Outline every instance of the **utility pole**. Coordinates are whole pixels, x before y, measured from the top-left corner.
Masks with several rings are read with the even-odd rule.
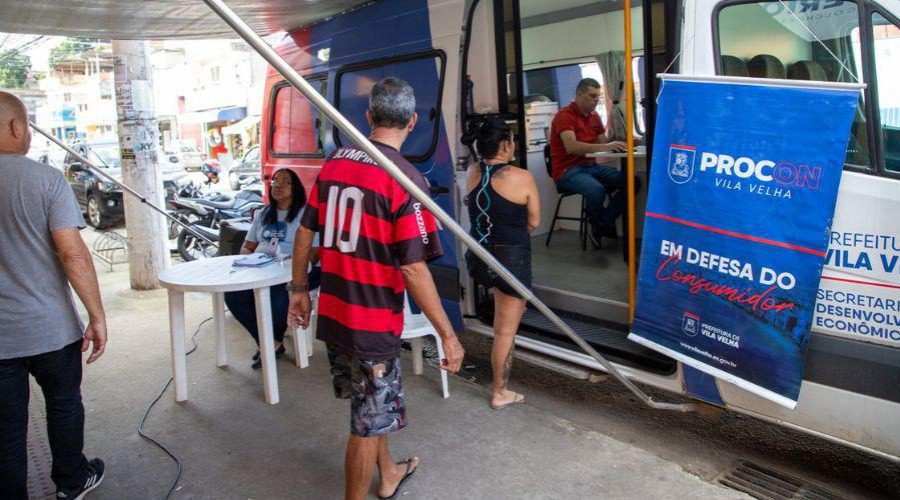
[[[114,85],[116,100],[119,144],[123,177],[123,182],[145,197],[148,202],[161,206],[164,200],[158,154],[159,134],[152,93],[152,74],[148,43],[144,41],[112,41],[114,61]],[[158,274],[169,266],[165,219],[133,196],[124,196],[124,203],[128,244],[128,254],[131,288],[135,290],[147,290],[159,288]]]

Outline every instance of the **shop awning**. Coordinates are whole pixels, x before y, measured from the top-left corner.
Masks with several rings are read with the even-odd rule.
[[[116,39],[172,39],[235,38],[235,33],[200,0],[0,0],[0,32]],[[281,31],[287,31],[314,23],[371,1],[367,0],[226,0],[226,4],[261,36]]]
[[[247,115],[247,111],[246,107],[227,107],[219,110],[217,114],[217,120],[222,121],[233,121],[240,120],[244,119]]]

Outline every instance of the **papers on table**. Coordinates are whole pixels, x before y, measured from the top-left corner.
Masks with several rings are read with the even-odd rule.
[[[275,259],[271,256],[261,253],[254,253],[237,259],[233,261],[232,265],[235,267],[262,267],[274,262]]]

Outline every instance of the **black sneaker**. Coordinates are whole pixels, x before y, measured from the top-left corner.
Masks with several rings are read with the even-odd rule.
[[[72,490],[58,490],[55,496],[59,499],[74,500],[80,500],[84,498],[86,494],[96,488],[102,481],[104,477],[105,466],[102,460],[97,458],[88,461],[87,466],[88,472],[83,486]]]
[[[261,356],[259,350],[254,354],[252,363],[251,368],[255,370],[262,368],[262,364]],[[282,342],[282,344],[279,348],[275,350],[276,359],[281,358],[285,354],[286,350],[285,346]]]

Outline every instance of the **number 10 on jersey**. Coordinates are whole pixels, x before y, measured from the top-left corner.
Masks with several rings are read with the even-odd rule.
[[[338,250],[344,253],[351,253],[355,252],[358,242],[361,225],[363,192],[358,188],[352,186],[342,189],[337,186],[330,186],[328,195],[323,247],[328,248],[335,246],[335,227],[339,228],[336,244]],[[343,239],[343,232],[345,227],[348,203],[352,199],[352,212],[350,216],[350,227],[347,235],[348,239]],[[335,211],[337,211],[337,224],[335,224]]]

